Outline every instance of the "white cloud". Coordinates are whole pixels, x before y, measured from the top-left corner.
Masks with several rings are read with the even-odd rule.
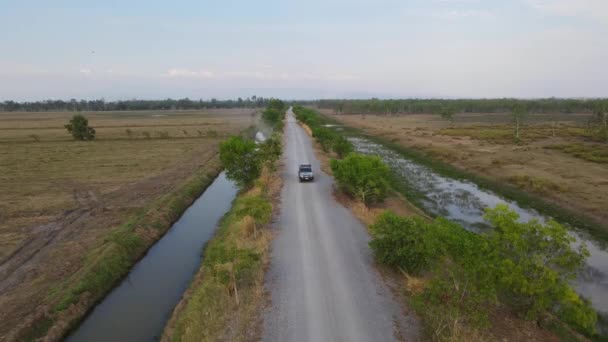
[[[444,10],[446,11],[435,12],[430,15],[437,18],[447,19],[451,19],[451,20],[455,19],[468,18],[490,18],[494,16],[493,12],[485,10]]]
[[[524,0],[528,5],[544,13],[548,14],[564,16],[576,16],[581,15],[603,19],[608,19],[608,1],[604,0]]]
[[[79,69],[79,72],[84,75],[87,76],[89,76],[92,72],[93,71],[89,68],[83,67]]]
[[[215,76],[214,72],[207,70],[193,70],[176,68],[168,69],[166,76],[174,78],[180,78],[178,77],[189,78],[203,78],[205,79],[212,78]]]

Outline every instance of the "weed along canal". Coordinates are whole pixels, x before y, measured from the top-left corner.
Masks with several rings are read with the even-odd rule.
[[[220,220],[229,209],[238,189],[222,172],[198,199],[186,210],[182,216],[162,238],[151,248],[143,259],[135,265],[127,277],[90,313],[77,330],[67,338],[67,341],[148,341],[158,340],[173,309],[180,299],[200,264],[203,246],[213,235]]]
[[[483,216],[485,208],[492,208],[503,202],[520,215],[520,220],[525,221],[535,218],[541,220],[547,219],[534,210],[520,207],[517,203],[503,199],[495,193],[481,188],[471,182],[454,179],[437,174],[429,168],[413,161],[385,146],[362,137],[349,137],[356,150],[361,153],[378,155],[393,169],[398,178],[406,182],[409,189],[417,193],[419,204],[424,210],[431,214],[444,217],[448,219],[462,224],[466,229],[477,232],[482,232],[490,228]],[[571,231],[572,235],[586,244],[590,254],[587,260],[587,265],[573,285],[582,296],[590,300],[594,308],[605,316],[608,312],[608,252],[592,239],[586,237],[586,234]]]

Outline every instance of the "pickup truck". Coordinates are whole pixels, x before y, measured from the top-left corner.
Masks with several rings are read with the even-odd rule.
[[[298,171],[298,175],[300,182],[307,181],[313,181],[314,179],[314,175],[313,173],[311,164],[300,164]]]

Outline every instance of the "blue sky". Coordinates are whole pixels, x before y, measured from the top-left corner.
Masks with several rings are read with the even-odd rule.
[[[405,0],[209,1],[66,1],[0,0],[0,99],[31,100],[54,98],[103,98],[110,99],[183,97],[198,98],[229,98],[255,95],[289,98],[354,97],[591,97],[608,96],[608,0]]]

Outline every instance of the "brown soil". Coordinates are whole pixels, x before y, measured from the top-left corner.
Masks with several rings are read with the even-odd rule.
[[[0,265],[0,308],[0,335],[6,335],[33,313],[46,311],[46,307],[39,307],[53,287],[76,272],[84,263],[83,257],[103,241],[104,236],[113,228],[124,222],[125,214],[132,214],[152,199],[175,189],[181,181],[190,175],[198,168],[205,167],[211,172],[219,166],[216,150],[208,150],[189,161],[168,170],[161,175],[126,186],[99,198],[90,204],[62,214],[55,220],[33,228],[31,237]]]
[[[45,138],[54,139],[54,130],[72,113],[0,113],[0,156],[8,155],[7,163],[0,165],[2,186],[0,208],[6,216],[0,214],[0,332],[1,340],[16,340],[19,331],[47,316],[51,293],[83,267],[86,255],[103,245],[109,233],[161,197],[178,189],[194,174],[216,174],[219,170],[218,145],[224,135],[241,131],[250,121],[250,114],[233,113],[225,118],[214,114],[211,119],[190,112],[184,117],[176,116],[165,120],[152,115],[137,122],[154,126],[175,125],[175,133],[185,125],[192,123],[198,125],[213,124],[215,132],[212,136],[182,137],[178,139],[150,139],[136,143],[112,134],[125,135],[124,125],[130,113],[99,113],[97,123],[116,127],[106,136],[102,133],[98,141],[87,143],[52,141],[46,142]],[[73,305],[62,313],[47,336],[47,340],[59,340],[70,322],[66,321],[83,315],[93,303],[84,294],[78,305]],[[20,130],[38,130],[42,143],[23,141],[1,142],[5,138],[21,135]],[[163,233],[159,230],[136,230],[146,245],[151,245]],[[33,169],[28,165],[38,162],[43,163]],[[81,149],[96,153],[82,154]],[[29,205],[35,210],[23,209]],[[24,202],[24,196],[31,199]],[[164,216],[158,221],[164,223]]]
[[[494,140],[479,140],[464,136],[441,135],[437,132],[452,126],[437,115],[428,114],[391,116],[375,115],[335,115],[326,111],[332,118],[349,126],[362,129],[365,133],[381,137],[408,147],[422,150],[443,161],[482,176],[490,177],[496,180],[511,183],[527,191],[534,192],[562,206],[574,209],[594,219],[599,223],[608,222],[608,184],[608,164],[595,163],[576,158],[561,151],[543,148],[550,145],[563,144],[581,141],[584,137],[551,137],[529,141],[524,145],[518,145],[511,142],[502,142]],[[494,124],[502,118],[495,115],[488,118],[475,114],[458,114],[456,128],[474,125],[481,128]],[[578,125],[578,116],[573,115],[573,121],[565,124]],[[521,183],[522,176],[527,176],[528,183]],[[506,114],[501,120],[509,120]]]

